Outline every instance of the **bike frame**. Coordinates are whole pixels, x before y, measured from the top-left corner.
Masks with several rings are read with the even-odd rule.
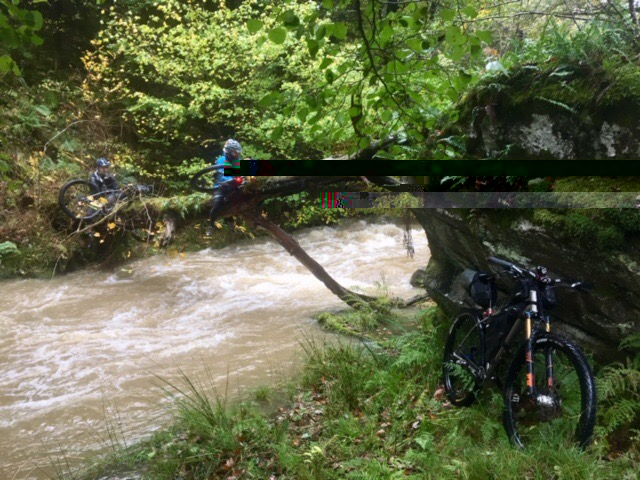
[[[537,391],[535,385],[535,377],[533,357],[533,347],[540,331],[539,326],[541,320],[544,324],[545,332],[550,332],[550,317],[541,314],[538,290],[535,282],[531,282],[526,309],[513,325],[497,352],[492,359],[485,359],[485,366],[476,365],[468,359],[462,358],[455,354],[457,359],[465,364],[477,378],[483,382],[488,378],[492,378],[497,368],[500,364],[520,331],[524,321],[525,333],[525,360],[527,367],[527,392],[530,398],[537,398]],[[551,390],[554,384],[552,355],[550,351],[545,351],[546,383]],[[488,317],[478,321],[478,328],[483,329],[482,323],[491,319]],[[483,349],[485,348],[483,339]]]

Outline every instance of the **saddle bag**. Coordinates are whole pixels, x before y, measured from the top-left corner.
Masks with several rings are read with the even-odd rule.
[[[495,306],[497,295],[497,291],[494,279],[492,274],[467,269],[461,274],[463,283],[474,302],[483,308],[489,308]]]

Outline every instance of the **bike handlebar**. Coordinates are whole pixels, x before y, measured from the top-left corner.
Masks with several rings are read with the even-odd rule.
[[[537,278],[538,276],[536,273],[518,266],[510,262],[494,257],[488,257],[488,260],[499,265],[504,267],[511,273],[516,273],[521,276],[525,276],[526,273],[533,278]]]
[[[507,268],[510,268],[514,266],[512,263],[499,259],[495,257],[490,256],[489,258],[488,256],[488,260],[492,262]]]
[[[529,275],[531,277],[537,280],[541,280],[543,283],[560,285],[569,287],[577,290],[586,291],[593,289],[593,285],[582,281],[570,282],[559,279],[552,279],[546,275],[546,268],[543,276],[535,272],[516,265],[510,262],[491,256],[486,260],[506,268],[511,273],[516,273],[521,276]]]

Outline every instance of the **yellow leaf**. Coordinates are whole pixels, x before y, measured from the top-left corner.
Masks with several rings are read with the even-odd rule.
[[[222,226],[219,222],[215,221],[214,224],[214,225],[217,229],[221,229],[222,227]]]
[[[99,237],[101,236],[99,232],[96,232],[92,235],[95,237]]]
[[[108,228],[111,230],[116,228],[116,223],[112,222],[111,221],[108,225]]]

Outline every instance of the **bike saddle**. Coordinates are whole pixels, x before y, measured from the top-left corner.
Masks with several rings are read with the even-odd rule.
[[[478,272],[478,276],[476,277],[480,280],[485,281],[487,281],[492,279],[496,277],[495,276],[494,274],[490,274],[482,272]]]

